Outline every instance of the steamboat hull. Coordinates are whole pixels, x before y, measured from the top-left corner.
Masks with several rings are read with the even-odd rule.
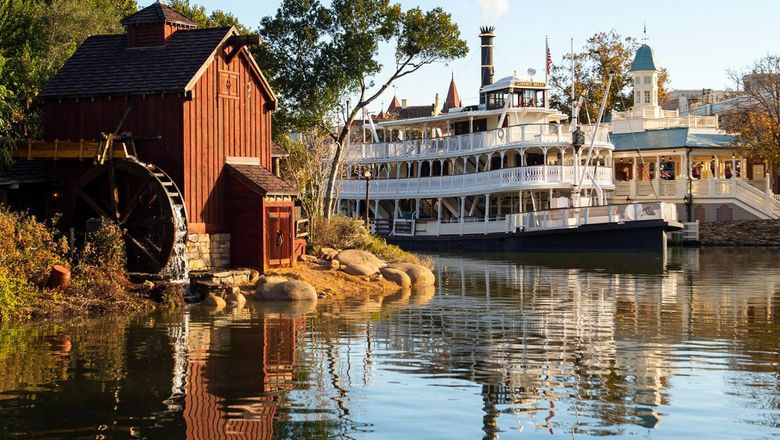
[[[619,222],[617,223],[584,225],[574,228],[533,231],[519,231],[512,233],[471,234],[459,236],[387,236],[387,241],[407,250],[430,251],[460,251],[483,252],[529,253],[550,252],[616,252],[661,253],[666,250],[666,232],[682,229],[682,225],[677,222],[660,219]]]

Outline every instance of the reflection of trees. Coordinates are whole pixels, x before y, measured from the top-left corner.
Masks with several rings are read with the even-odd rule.
[[[54,436],[64,435],[93,436],[102,434],[127,435],[131,426],[158,424],[162,425],[171,421],[172,415],[160,399],[150,399],[149,396],[170,392],[170,377],[163,375],[129,375],[128,371],[143,367],[157,369],[170,362],[170,349],[153,327],[163,317],[156,315],[142,321],[137,317],[118,316],[111,319],[93,320],[75,324],[30,323],[0,328],[0,390],[6,398],[0,400],[0,424],[10,427],[8,432],[40,432],[40,428]]]

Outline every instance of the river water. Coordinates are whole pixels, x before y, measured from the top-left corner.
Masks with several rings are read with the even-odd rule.
[[[62,324],[42,323],[0,327],[0,437],[45,438],[287,438],[426,439],[639,437],[644,438],[780,438],[780,264],[777,250],[676,249],[663,260],[643,255],[437,256],[438,284],[435,289],[352,302],[321,302],[317,308],[255,305],[213,313],[196,305],[177,311]]]

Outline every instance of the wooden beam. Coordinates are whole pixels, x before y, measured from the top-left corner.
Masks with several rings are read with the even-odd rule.
[[[19,159],[93,159],[97,154],[99,143],[95,141],[83,141],[79,142],[65,141],[48,142],[44,141],[19,141],[13,155],[14,158]],[[115,142],[113,145],[112,157],[117,158],[126,158],[128,157],[123,146],[122,142]]]

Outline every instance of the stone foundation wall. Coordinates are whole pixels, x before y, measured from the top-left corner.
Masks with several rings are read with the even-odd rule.
[[[205,234],[188,233],[187,250],[190,270],[208,270],[225,269],[230,266],[230,243],[231,235],[227,233]]]
[[[780,246],[780,220],[737,220],[728,222],[712,222],[700,223],[700,241],[702,246]]]

